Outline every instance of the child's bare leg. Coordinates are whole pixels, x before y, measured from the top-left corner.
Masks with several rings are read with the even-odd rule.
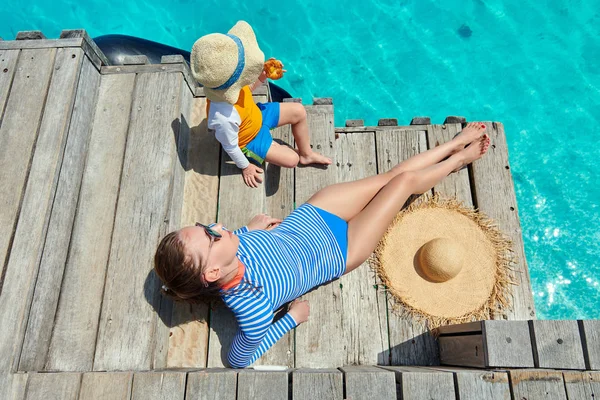
[[[270,147],[265,158],[266,161],[272,164],[287,168],[295,168],[299,161],[299,157],[298,153],[289,147],[273,142]]]
[[[435,164],[454,153],[463,149],[465,145],[481,137],[486,128],[481,128],[482,123],[474,123],[468,125],[461,133],[452,140],[427,151],[416,155],[398,164],[388,172],[356,181],[334,184],[322,189],[311,197],[307,202],[334,214],[347,221],[351,219],[363,209],[382,187],[386,185],[389,181],[402,172],[422,169]]]
[[[291,124],[292,131],[298,150],[299,160],[300,164],[323,164],[327,165],[332,163],[330,159],[312,150],[310,144],[308,125],[305,108],[299,103],[280,103],[280,113],[278,126]]]
[[[478,159],[487,151],[490,139],[486,135],[472,143],[465,149],[454,154],[448,159],[421,170],[403,171],[382,188],[366,207],[348,222],[348,252],[346,274],[363,263],[371,254],[395,216],[408,199],[410,195],[423,193],[429,190],[450,173]]]

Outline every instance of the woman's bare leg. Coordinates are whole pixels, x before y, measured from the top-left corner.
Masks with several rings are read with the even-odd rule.
[[[402,172],[424,169],[463,149],[468,144],[484,135],[485,127],[482,123],[470,123],[461,133],[452,140],[427,151],[416,155],[403,161],[387,172],[370,177],[355,181],[335,184],[322,189],[311,197],[307,202],[336,215],[347,221],[351,219],[361,211],[385,185]]]
[[[474,161],[482,156],[488,150],[490,138],[486,135],[472,143],[465,149],[454,154],[445,160],[421,170],[404,171],[396,176],[378,192],[366,207],[348,222],[348,246],[346,274],[360,265],[370,256],[389,225],[405,203],[410,195],[423,193],[429,190],[449,174]]]

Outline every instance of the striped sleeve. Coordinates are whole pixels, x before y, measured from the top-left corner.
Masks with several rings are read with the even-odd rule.
[[[239,235],[247,232],[250,230],[246,227],[248,226],[244,226],[238,229],[233,231],[234,234],[237,235]]]
[[[239,329],[234,339],[228,355],[228,362],[232,368],[243,368],[252,364],[286,333],[297,325],[292,316],[288,313],[273,324],[273,310],[264,294],[255,292],[249,296],[229,297],[226,301],[227,305],[232,309],[239,324]]]

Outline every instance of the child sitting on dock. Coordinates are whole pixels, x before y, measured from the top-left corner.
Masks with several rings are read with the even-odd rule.
[[[293,168],[298,164],[330,164],[331,160],[311,150],[309,139],[308,124],[304,107],[297,103],[275,103],[255,104],[251,94],[266,81],[268,72],[264,60],[264,55],[259,47],[253,30],[246,22],[240,21],[226,34],[211,34],[203,36],[195,42],[191,54],[191,68],[194,78],[204,86],[204,91],[207,98],[207,110],[208,128],[214,130],[217,139],[242,173],[244,181],[249,187],[256,187],[262,182],[260,165],[265,161],[282,167]],[[270,133],[270,129],[291,123],[297,151],[274,142]],[[278,79],[283,75],[282,64],[272,59],[267,62],[280,66],[271,77]]]
[[[309,318],[309,304],[305,301],[293,301],[286,315],[274,322],[274,311],[318,286],[350,272],[359,266],[370,256],[391,222],[410,196],[428,191],[451,173],[482,157],[488,149],[490,139],[485,133],[485,125],[473,122],[452,140],[404,161],[387,172],[356,181],[334,184],[319,191],[282,221],[263,215],[253,218],[247,226],[231,232],[219,224],[208,226],[199,223],[168,234],[161,240],[155,255],[155,271],[163,283],[163,293],[176,300],[194,303],[220,298],[233,312],[240,326],[228,355],[228,361],[232,367],[246,367],[253,363],[287,332]]]

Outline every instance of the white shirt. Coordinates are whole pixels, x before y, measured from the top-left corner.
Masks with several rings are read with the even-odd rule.
[[[226,102],[211,102],[207,119],[208,123],[208,129],[214,130],[216,139],[220,142],[224,150],[232,159],[238,168],[245,169],[249,164],[248,160],[240,149],[238,139],[239,127],[241,123],[241,117],[233,105]]]

